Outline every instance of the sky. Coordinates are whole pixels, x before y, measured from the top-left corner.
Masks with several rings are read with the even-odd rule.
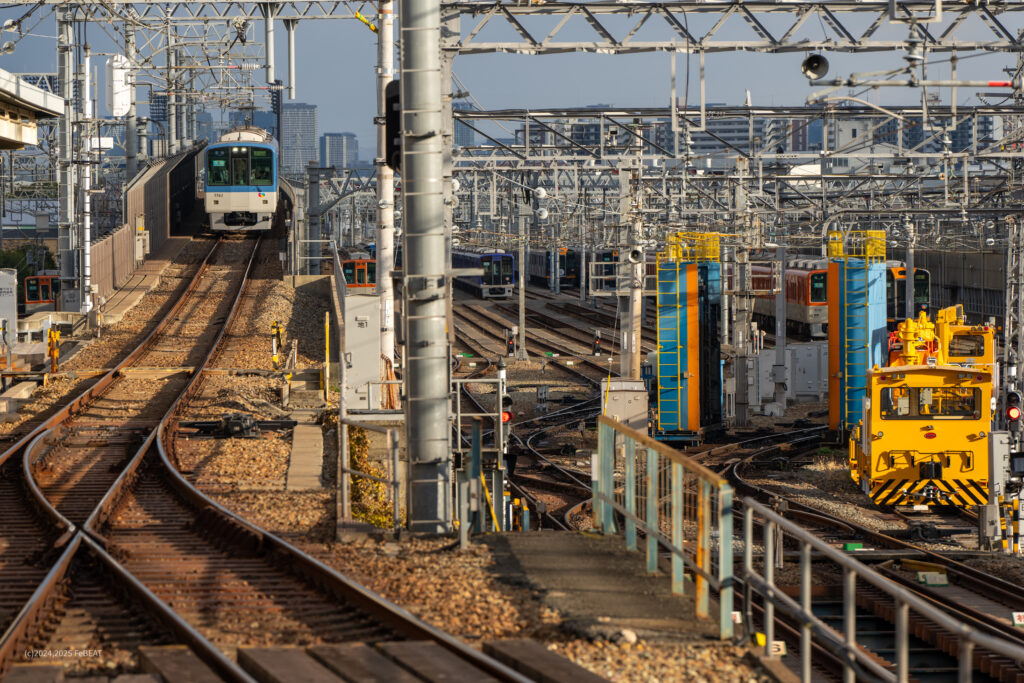
[[[458,56],[453,70],[478,103],[485,109],[573,107],[604,103],[619,107],[667,107],[669,98],[669,55],[662,53],[636,55],[569,54],[550,57],[506,54]],[[374,157],[376,35],[359,22],[352,20],[300,21],[297,30],[296,101],[319,105],[319,133],[350,131],[358,135],[362,159]],[[805,54],[724,53],[707,55],[707,101],[742,105],[748,88],[754,105],[800,105],[813,90],[798,69]],[[20,40],[13,54],[0,56],[0,68],[15,72],[56,71],[55,28],[52,15],[31,29],[33,34]],[[903,64],[901,53],[865,54],[826,53],[831,62],[830,77],[875,70],[898,68]],[[1002,68],[1015,65],[1014,55],[992,54],[960,61],[960,78],[1002,79]],[[873,103],[918,103],[920,91],[890,88],[866,95]],[[285,31],[277,22],[277,77],[287,79]],[[96,51],[110,50],[110,41],[98,27],[90,27],[87,37]],[[698,61],[694,55],[690,65],[690,103],[697,103]],[[585,28],[565,32],[560,39],[586,39],[593,35]],[[933,77],[949,77],[948,64],[937,64],[928,74]],[[978,103],[973,94],[978,89],[961,89],[959,100],[964,103]],[[743,26],[721,32],[721,36],[748,38]],[[677,65],[681,100],[685,56],[679,55]],[[20,16],[24,10],[0,10],[0,20]],[[882,27],[895,35],[906,35],[905,27]],[[949,89],[940,93],[943,102],[950,101]],[[462,32],[468,32],[475,22],[466,20]],[[257,22],[256,39],[262,40],[262,26]],[[768,27],[779,36],[784,30],[778,25]],[[698,32],[700,19],[694,16],[692,29]],[[947,57],[935,54],[934,59],[943,62]],[[487,38],[504,36],[499,30]]]

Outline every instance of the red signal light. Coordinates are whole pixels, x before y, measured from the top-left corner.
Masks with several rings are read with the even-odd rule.
[[[513,418],[513,412],[505,410],[501,412],[501,420],[503,424],[510,423]]]
[[[1007,419],[1011,421],[1016,421],[1020,419],[1021,415],[1021,409],[1017,406],[1011,406],[1007,408],[1006,415]]]

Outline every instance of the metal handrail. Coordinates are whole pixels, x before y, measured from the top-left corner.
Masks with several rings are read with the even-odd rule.
[[[726,479],[668,446],[603,415],[598,417],[599,428],[597,456],[593,463],[592,479],[594,522],[605,534],[616,533],[616,511],[623,516],[626,548],[636,551],[638,530],[645,534],[647,571],[657,572],[660,545],[670,552],[672,592],[684,594],[686,568],[693,572],[695,580],[695,613],[700,618],[710,617],[710,592],[713,587],[719,594],[719,636],[724,640],[733,636],[733,489]],[[621,492],[616,486],[616,462],[620,457],[623,463]]]
[[[811,633],[818,635],[820,644],[837,653],[843,661],[845,680],[868,676],[881,680],[905,683],[909,676],[909,609],[960,639],[958,681],[968,683],[972,680],[974,647],[980,647],[1019,662],[1024,660],[1024,646],[982,632],[953,618],[928,601],[833,547],[810,532],[749,497],[743,500],[744,522],[745,620],[750,625],[752,616],[752,592],[755,588],[764,596],[766,644],[770,647],[774,637],[774,610],[778,607],[801,622],[801,680],[811,681]],[[888,594],[896,607],[895,674],[881,666],[856,643],[856,583],[858,579]],[[811,549],[843,569],[843,634],[838,633],[815,616],[811,610]],[[774,582],[776,531],[783,532],[801,545],[801,590],[799,603],[779,590]],[[764,576],[753,569],[753,519],[755,514],[764,519]]]

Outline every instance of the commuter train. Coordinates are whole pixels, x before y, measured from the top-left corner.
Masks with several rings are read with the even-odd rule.
[[[342,274],[348,288],[371,289],[376,287],[376,260],[367,257],[363,254],[350,254],[350,258],[341,261]]]
[[[917,319],[903,321],[890,336],[888,367],[869,370],[862,422],[852,429],[848,446],[851,477],[875,503],[888,506],[911,505],[970,507],[987,503],[990,479],[988,453],[995,399],[993,379],[994,365],[994,329],[985,325],[965,325],[961,305],[940,310],[932,323],[923,311]]]
[[[530,283],[546,287],[550,286],[552,268],[551,249],[531,250],[527,256],[527,272]],[[557,249],[558,259],[558,274],[560,287],[578,287],[580,280],[580,260],[578,251],[562,247]]]
[[[510,298],[515,286],[516,273],[514,256],[500,249],[478,248],[464,247],[451,252],[452,268],[478,268],[483,270],[483,275],[460,275],[454,278],[454,284],[483,298]]]
[[[615,290],[618,286],[627,287],[629,269],[622,269],[620,254],[625,257],[628,252],[616,249],[614,250],[601,250],[594,253],[594,265],[590,271],[594,278],[594,283],[598,289],[609,290]],[[645,288],[653,288],[657,277],[657,253],[653,251],[647,251],[645,258]]]
[[[822,259],[790,259],[785,274],[786,294],[787,334],[814,338],[823,338],[827,336],[827,321],[828,315],[827,288],[828,262]],[[890,331],[895,330],[900,320],[906,317],[905,264],[898,261],[887,261],[886,294],[888,327]],[[930,301],[930,272],[921,268],[915,268],[915,313],[927,311]],[[755,320],[767,330],[774,330],[775,318],[775,300],[773,296],[762,296],[755,299],[754,312]],[[764,265],[753,265],[751,275],[755,289],[771,289],[771,267]]]
[[[256,231],[269,230],[272,226],[278,200],[278,144],[268,132],[260,128],[242,127],[224,134],[218,142],[206,146],[203,155],[203,180],[205,211],[208,215],[210,229],[216,231]]]

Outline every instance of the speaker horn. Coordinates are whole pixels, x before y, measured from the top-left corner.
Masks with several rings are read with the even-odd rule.
[[[639,263],[643,260],[644,256],[642,251],[638,249],[634,249],[629,252],[628,257],[629,262],[634,264]]]
[[[829,62],[823,55],[817,54],[811,54],[803,60],[801,67],[801,71],[805,77],[811,80],[819,79],[827,74],[829,67]]]

